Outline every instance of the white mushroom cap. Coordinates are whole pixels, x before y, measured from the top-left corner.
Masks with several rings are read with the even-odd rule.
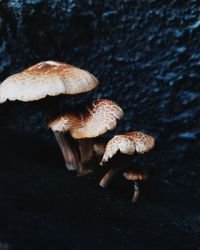
[[[41,62],[19,73],[13,75],[4,80],[0,86],[0,104],[8,100],[13,101],[18,100],[26,102],[31,101],[38,100],[44,98],[49,95],[50,96],[55,96],[61,94],[66,94],[70,95],[82,93],[87,92],[91,90],[97,86],[99,82],[93,75],[86,71],[71,65],[59,62],[51,61],[44,61],[46,62]]]
[[[155,145],[155,139],[151,136],[148,135],[141,132],[133,131],[134,132],[130,132],[115,136],[107,143],[104,155],[100,164],[103,165],[111,159],[118,151],[124,154],[130,155],[134,154],[135,151],[141,154],[142,154],[151,150]]]
[[[101,99],[93,102],[91,107],[87,107],[87,112],[84,114],[74,115],[76,114],[67,114],[59,117],[49,123],[49,127],[54,131],[65,132],[69,131],[73,138],[77,139],[92,138],[97,137],[103,134],[109,130],[113,130],[117,124],[117,120],[121,120],[124,114],[121,108],[114,102],[110,100],[105,99]]]

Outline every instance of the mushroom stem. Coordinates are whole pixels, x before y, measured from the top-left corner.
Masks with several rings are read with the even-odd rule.
[[[81,162],[85,162],[90,161],[94,154],[93,147],[93,140],[91,139],[80,139],[79,142],[79,146],[81,158]]]
[[[106,145],[108,141],[108,139],[104,138],[103,137],[104,141],[98,142],[94,141],[93,149],[96,155],[99,157],[101,156],[102,157],[105,151]]]
[[[59,146],[64,158],[66,167],[69,171],[73,171],[78,169],[79,163],[79,159],[77,154],[75,150],[70,144],[68,140],[66,138],[64,133],[62,132],[54,132],[54,134]]]
[[[81,177],[82,176],[93,173],[94,167],[94,156],[93,144],[94,144],[92,139],[79,139],[78,142],[79,142],[79,146],[81,162],[79,167],[78,169],[78,173]]]
[[[131,201],[133,202],[137,202],[139,198],[140,190],[140,181],[134,181],[134,193]]]
[[[114,176],[118,171],[119,173],[119,169],[115,168],[113,168],[109,170],[103,177],[99,183],[100,186],[104,188],[106,188],[112,181]]]

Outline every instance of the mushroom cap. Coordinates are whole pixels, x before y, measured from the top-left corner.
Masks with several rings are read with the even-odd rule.
[[[127,172],[123,173],[123,176],[128,180],[136,181],[141,180],[139,181],[143,180],[147,180],[148,176],[147,178],[147,173],[143,173],[138,171],[129,171],[131,172]]]
[[[121,120],[124,114],[121,108],[114,102],[110,100],[106,99],[100,99],[93,102],[91,106],[86,108],[86,112],[78,115],[72,114],[67,114],[59,117],[49,123],[48,125],[53,131],[64,132],[69,131],[73,138],[77,139],[92,138],[97,137],[103,134],[109,130],[113,130],[117,124],[117,120]]]
[[[115,136],[107,143],[104,155],[100,164],[103,165],[119,151],[124,154],[131,155],[133,155],[135,151],[141,154],[145,153],[151,150],[155,145],[155,140],[153,137],[138,131],[132,131],[134,132],[130,132]]]
[[[44,98],[49,95],[50,96],[55,96],[61,94],[66,94],[70,95],[82,93],[87,92],[91,90],[97,86],[99,82],[93,75],[86,71],[78,68],[72,65],[54,61],[45,61],[37,64],[19,73],[13,75],[4,80],[0,86],[0,103],[3,103],[7,100],[13,101],[18,100],[26,102],[31,101],[38,100]]]

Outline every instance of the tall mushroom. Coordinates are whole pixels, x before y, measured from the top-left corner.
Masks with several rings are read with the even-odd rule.
[[[102,166],[108,162],[111,158],[119,152],[126,155],[132,155],[136,152],[135,151],[139,153],[139,154],[143,154],[149,151],[154,148],[155,144],[155,140],[153,137],[138,131],[132,131],[134,132],[130,132],[115,136],[107,143],[103,157],[100,163]],[[147,178],[146,173],[146,172],[142,173],[142,172],[127,171],[128,167],[131,162],[126,161],[125,166],[117,166],[123,169],[124,175],[125,178],[134,181],[134,194],[132,200],[134,202],[136,202],[138,198],[139,194],[139,181]],[[117,168],[112,168],[111,166],[111,168],[102,179],[100,182],[100,186],[105,187],[108,185],[115,174],[117,172],[121,169]]]
[[[115,128],[117,124],[117,120],[120,120],[123,116],[123,112],[121,108],[114,102],[110,100],[104,99],[94,101],[90,106],[85,107],[85,111],[77,113],[72,113],[63,115],[58,117],[50,122],[49,121],[49,126],[57,137],[62,136],[67,132],[69,132],[72,138],[78,140],[80,152],[81,163],[74,162],[72,163],[69,159],[69,157],[65,157],[65,162],[67,167],[72,164],[79,165],[78,173],[82,175],[86,174],[90,169],[88,165],[92,159],[94,155],[93,146],[94,143],[92,138],[95,138]],[[61,147],[66,153],[67,156],[70,153],[65,151],[68,149],[61,143]]]
[[[48,96],[56,96],[62,94],[72,95],[84,93],[89,91],[95,88],[99,83],[97,79],[90,73],[86,71],[71,65],[59,62],[53,61],[45,61],[37,64],[28,68],[21,72],[13,75],[4,80],[0,86],[0,103],[4,103],[8,100],[13,101],[17,100],[25,102],[34,101],[42,99]],[[69,151],[74,152],[73,148],[65,138],[61,136],[58,140],[63,142],[65,144]],[[75,162],[77,157],[74,153],[66,156],[61,147],[64,157],[72,157],[71,161]],[[72,164],[71,167],[68,165],[70,169],[78,168]]]

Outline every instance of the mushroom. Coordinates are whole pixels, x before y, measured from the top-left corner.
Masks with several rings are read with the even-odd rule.
[[[140,182],[144,180],[147,180],[148,176],[147,175],[147,170],[145,167],[145,170],[144,168],[142,172],[141,170],[139,171],[135,170],[124,172],[123,175],[127,180],[135,182],[134,183],[134,193],[132,198],[132,202],[137,202],[139,197],[140,191]]]
[[[68,155],[65,159],[66,166],[71,165],[79,166],[78,173],[82,175],[89,173],[91,169],[90,170],[91,161],[93,160],[94,154],[93,144],[94,144],[93,138],[95,138],[115,128],[117,124],[117,120],[122,119],[123,115],[122,109],[114,102],[110,100],[106,99],[100,99],[93,102],[90,106],[86,106],[84,111],[77,113],[73,113],[62,115],[51,121],[50,121],[48,125],[52,130],[56,136],[63,135],[67,132],[69,132],[72,138],[77,139],[79,144],[80,155],[80,159],[79,163],[74,161],[70,161]],[[68,149],[65,147],[65,152]],[[65,153],[69,155],[68,152]]]
[[[4,103],[8,100],[13,101],[17,100],[25,102],[34,101],[42,99],[48,96],[56,96],[62,94],[72,95],[84,93],[89,91],[95,88],[99,83],[97,79],[90,73],[86,71],[71,65],[59,62],[53,61],[45,61],[37,64],[28,68],[21,72],[13,75],[4,80],[0,86],[0,103]],[[74,152],[72,145],[65,138],[62,134],[55,134],[56,138],[61,148],[64,158],[69,158],[68,160],[72,162],[71,166],[68,164],[69,169],[78,168],[73,163],[77,161],[78,156]],[[64,144],[67,149],[66,151],[63,146]]]
[[[119,152],[125,155],[131,156],[136,152],[140,154],[144,154],[154,148],[155,144],[155,140],[153,137],[138,131],[130,132],[114,136],[107,144],[105,150],[103,157],[99,165],[104,165],[115,155]],[[100,186],[105,187],[110,183],[116,173],[123,169],[124,174],[123,174],[125,178],[134,181],[134,194],[132,199],[133,203],[137,201],[139,194],[139,181],[147,179],[147,175],[146,170],[144,173],[136,171],[125,171],[128,169],[131,162],[130,157],[121,159],[121,162],[117,159],[117,165],[120,168],[111,168],[105,175],[102,179],[99,184]],[[125,167],[118,165],[123,163]],[[122,161],[125,159],[125,162]]]
[[[17,100],[25,102],[38,100],[46,97],[47,96],[56,96],[62,94],[73,95],[87,92],[93,89],[98,85],[98,81],[93,75],[86,71],[78,68],[72,65],[54,61],[45,61],[37,64],[28,68],[21,72],[13,75],[4,80],[0,86],[0,103],[3,103],[7,100],[13,101]]]

